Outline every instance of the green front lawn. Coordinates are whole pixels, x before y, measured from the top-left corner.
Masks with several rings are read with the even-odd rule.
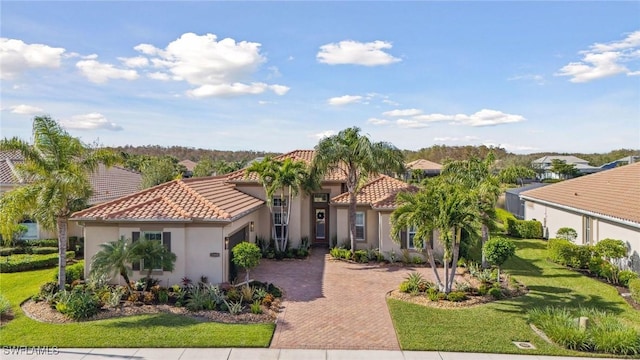
[[[530,291],[527,295],[520,297],[464,309],[439,309],[406,303],[392,298],[387,301],[402,350],[427,350],[560,355],[588,356],[593,354],[566,350],[558,346],[548,344],[532,331],[526,320],[526,312],[533,307],[558,306],[579,307],[593,307],[616,314],[620,319],[633,325],[640,329],[640,314],[624,301],[613,287],[554,264],[545,260],[546,242],[539,240],[523,240],[515,239],[518,249],[516,255],[504,267],[513,277],[528,287]],[[518,350],[511,341],[531,341],[538,350]]]
[[[201,322],[184,316],[169,314],[155,314],[67,324],[48,324],[35,321],[27,317],[19,307],[19,303],[37,293],[41,284],[52,279],[55,273],[54,269],[41,270],[7,274],[0,274],[0,292],[12,303],[15,318],[6,325],[0,328],[0,346],[46,346],[69,347],[268,347],[275,328],[275,324],[225,324],[209,322]]]

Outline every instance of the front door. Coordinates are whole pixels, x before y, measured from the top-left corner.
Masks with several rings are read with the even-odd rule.
[[[329,236],[329,209],[328,204],[329,198],[329,194],[323,193],[316,194],[313,194],[312,201],[312,224],[313,244],[328,244]]]

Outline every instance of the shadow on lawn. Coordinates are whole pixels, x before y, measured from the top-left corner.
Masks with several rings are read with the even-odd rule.
[[[101,325],[110,328],[135,328],[158,327],[169,327],[173,328],[179,326],[190,326],[201,323],[197,320],[184,315],[160,313],[162,314],[152,314],[130,317],[117,318],[117,320]]]

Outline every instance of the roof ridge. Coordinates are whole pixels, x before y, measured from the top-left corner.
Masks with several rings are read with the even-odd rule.
[[[19,181],[17,182],[23,183],[24,181],[24,180],[20,175],[18,171],[17,171],[13,162],[10,158],[5,158],[7,159],[4,159],[11,171],[13,176]]]
[[[81,214],[86,211],[90,209],[94,211],[110,205],[116,202],[122,202],[133,197],[138,196],[142,194],[149,193],[171,185],[176,182],[181,180],[173,180],[168,182],[167,182],[145,189],[138,191],[128,195],[104,202],[76,212],[72,214],[72,217],[76,217],[76,215]]]
[[[189,186],[183,181],[182,180],[178,180],[178,185],[185,189],[188,193],[196,198],[200,201],[204,203],[207,207],[215,212],[219,212],[224,214],[226,215],[230,215],[225,211],[209,201],[208,199],[203,196],[195,190]],[[224,187],[227,184],[223,184]]]
[[[159,200],[163,200],[164,196],[163,195],[160,195],[153,197],[143,202],[135,204],[119,210],[115,211],[111,213],[106,217],[104,218],[112,218],[123,213],[133,209],[138,208],[151,203]]]

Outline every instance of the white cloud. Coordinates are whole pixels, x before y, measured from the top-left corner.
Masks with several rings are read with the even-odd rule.
[[[555,75],[558,76],[569,76],[571,82],[577,83],[581,83],[612,76],[619,74],[635,75],[638,71],[633,71],[623,64],[640,59],[640,29],[630,34],[624,39],[620,41],[616,41],[606,44],[596,43],[590,46],[589,50],[585,50],[580,52],[584,57],[579,62],[571,62],[560,69]]]
[[[108,121],[106,117],[99,113],[90,113],[86,114],[73,116],[71,119],[65,120],[61,120],[60,122],[63,127],[68,129],[83,130],[93,130],[102,129],[114,131],[118,131],[123,129],[122,127],[112,122]]]
[[[466,125],[475,127],[486,126],[491,126],[503,124],[520,122],[526,120],[522,115],[507,114],[500,111],[487,109],[483,109],[467,117],[464,115],[455,115],[461,118],[460,122]]]
[[[343,95],[345,96],[335,97],[328,99],[328,103],[329,105],[338,106],[359,102],[363,99],[363,97],[358,95]]]
[[[374,125],[386,125],[391,123],[391,121],[386,119],[372,118],[370,118],[366,121]]]
[[[383,113],[384,116],[395,117],[399,117],[414,116],[422,114],[422,110],[416,109],[394,109],[396,110],[387,111]]]
[[[508,151],[513,152],[532,151],[539,150],[539,148],[531,146],[524,145],[504,144],[500,144],[493,142],[489,141],[487,142],[483,142],[483,145],[488,146],[486,147],[502,148]]]
[[[466,125],[474,127],[491,126],[503,124],[520,122],[526,120],[523,116],[519,115],[504,113],[500,111],[488,109],[483,109],[471,115],[463,114],[449,114],[451,115],[437,113],[429,114],[420,114],[422,110],[416,109],[406,109],[404,110],[396,110],[385,112],[382,114],[389,117],[406,115],[407,117],[395,122],[401,127],[409,127],[414,128],[427,127],[429,123],[438,122],[448,122],[452,124],[457,124]],[[368,121],[375,125],[379,125],[388,124],[388,122],[383,122],[378,119]],[[413,116],[408,116],[412,114],[418,114]]]
[[[369,66],[386,65],[401,61],[401,59],[392,56],[383,50],[392,48],[391,42],[379,41],[364,43],[348,40],[337,43],[333,43],[322,45],[316,57],[319,62],[332,65],[341,64],[351,64]]]
[[[18,114],[31,115],[43,113],[44,110],[38,107],[22,104],[21,105],[13,106],[10,107],[12,113]]]
[[[337,134],[337,132],[333,130],[327,130],[319,133],[313,134],[312,133],[309,137],[315,138],[319,140],[324,138],[332,136]]]
[[[82,60],[76,63],[76,66],[84,76],[88,78],[92,82],[100,84],[100,83],[104,83],[112,79],[136,80],[139,76],[135,70],[127,69],[119,69],[110,64],[101,63],[96,60]]]
[[[136,56],[138,57],[133,57],[129,58],[119,57],[118,59],[126,66],[130,68],[146,67],[149,63],[149,61],[146,57],[140,56]]]
[[[27,70],[33,68],[56,68],[60,67],[62,54],[65,52],[65,48],[56,48],[41,44],[27,44],[20,40],[4,38],[0,38],[0,73],[0,79],[5,80],[14,79]]]
[[[161,70],[148,76],[155,79],[166,80],[185,81],[196,87],[187,93],[195,97],[233,96],[262,93],[268,89],[279,95],[285,95],[289,90],[288,86],[258,82],[245,83],[247,79],[256,72],[259,66],[267,60],[260,52],[260,43],[244,41],[237,42],[230,38],[219,39],[215,34],[198,35],[193,33],[184,33],[177,39],[171,42],[163,49],[158,48],[149,44],[139,44],[134,49],[150,57],[151,66]],[[280,75],[277,67],[270,67],[270,77],[275,77]]]
[[[415,129],[420,128],[424,128],[430,126],[426,123],[415,120],[409,119],[398,119],[396,122],[400,128],[411,128]]]
[[[434,141],[449,142],[457,142],[461,141],[466,142],[476,141],[480,139],[476,136],[472,136],[468,135],[467,136],[459,137],[452,137],[448,136],[442,137],[434,137]]]
[[[544,78],[544,76],[537,74],[524,74],[522,75],[516,75],[511,77],[506,80],[511,81],[530,81],[535,83],[538,85],[544,85],[546,82]]]
[[[163,81],[167,81],[171,80],[171,78],[168,74],[160,72],[152,72],[147,74],[147,77],[151,78],[151,79]]]

